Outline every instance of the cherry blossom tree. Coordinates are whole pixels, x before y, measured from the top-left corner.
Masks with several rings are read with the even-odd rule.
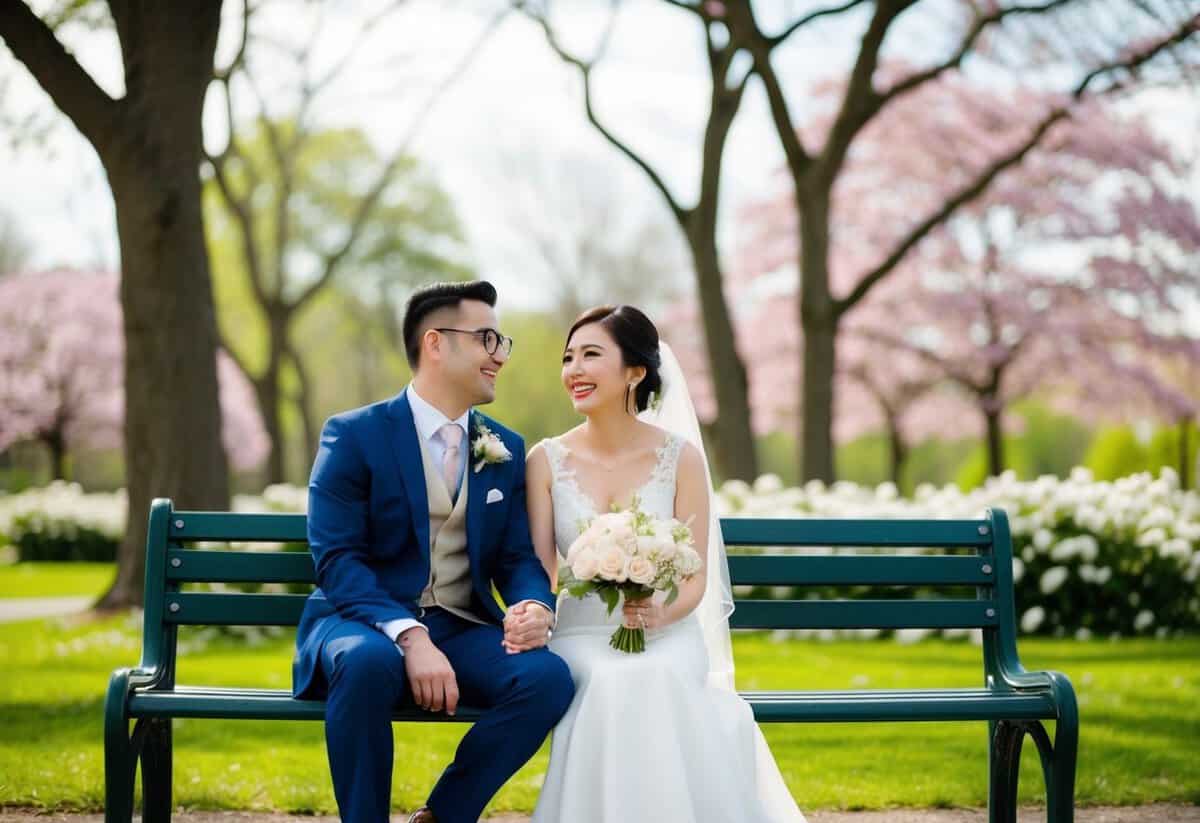
[[[114,274],[70,271],[53,271],[13,276],[0,280],[0,451],[20,440],[37,440],[49,449],[55,478],[65,478],[67,453],[78,448],[120,448],[124,415],[122,310],[118,297],[119,281]],[[224,352],[218,352],[217,370],[222,416],[222,440],[231,465],[240,470],[253,469],[264,460],[269,443],[256,408],[252,387]]]
[[[936,385],[953,384],[955,403],[971,397],[987,437],[991,471],[1003,470],[1002,418],[1013,401],[1052,385],[1050,399],[1083,416],[1103,416],[1131,404],[1190,417],[1194,404],[1142,362],[1147,356],[1195,350],[1196,340],[1180,333],[1180,293],[1188,284],[1182,260],[1195,259],[1197,217],[1185,198],[1163,194],[1185,171],[1170,149],[1137,118],[1121,117],[1097,102],[1078,107],[1073,123],[1056,127],[1041,151],[1030,153],[1021,169],[998,178],[988,190],[927,234],[840,324],[848,350],[839,352],[837,392],[850,380],[871,391],[883,415],[920,398],[948,398]],[[850,285],[873,249],[890,246],[909,213],[939,199],[951,160],[1022,110],[1047,106],[1046,96],[1019,89],[993,93],[983,104],[981,90],[957,80],[913,94],[928,116],[906,118],[898,108],[877,118],[840,177],[834,217],[836,250],[829,269],[834,282]],[[775,278],[796,266],[795,213],[790,190],[747,209],[751,253],[739,269],[748,281]],[[778,303],[796,311],[794,290],[761,309],[751,324],[766,333],[765,346],[800,346],[776,330],[788,325]],[[949,426],[954,418],[944,410],[926,413],[931,425]],[[1171,252],[1148,251],[1146,233],[1171,246]],[[1140,202],[1111,195],[1113,189],[1139,193]],[[883,184],[892,178],[909,181],[897,190]],[[838,418],[855,405],[838,403]],[[896,151],[897,146],[921,146],[921,151]],[[1123,259],[1112,255],[1132,247]]]

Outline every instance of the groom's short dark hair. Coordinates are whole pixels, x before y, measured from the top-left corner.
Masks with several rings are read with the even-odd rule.
[[[406,357],[411,368],[415,371],[418,367],[423,331],[422,322],[431,314],[440,309],[457,306],[464,300],[478,300],[494,308],[498,296],[493,285],[486,281],[436,283],[418,290],[407,301],[403,323],[403,329]]]

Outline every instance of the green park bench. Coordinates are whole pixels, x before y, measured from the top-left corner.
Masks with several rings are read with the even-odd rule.
[[[737,629],[981,628],[984,683],[980,688],[812,691],[797,683],[794,691],[743,692],[759,722],[874,722],[987,721],[989,736],[989,820],[1015,822],[1019,758],[1026,733],[1034,739],[1041,758],[1047,793],[1047,819],[1056,823],[1072,821],[1079,721],[1074,691],[1066,676],[1055,672],[1027,672],[1017,659],[1010,534],[1005,513],[994,509],[983,520],[884,520],[724,519],[721,525],[728,545],[763,550],[798,547],[875,547],[871,554],[755,553],[729,557],[734,586],[814,587],[853,586],[921,587],[917,599],[738,599],[730,624]],[[294,700],[286,690],[181,685],[176,682],[177,628],[182,625],[297,625],[305,594],[183,591],[185,583],[313,583],[312,557],[304,552],[211,550],[189,546],[217,542],[305,542],[304,515],[174,511],[169,500],[154,501],[149,522],[142,659],[137,668],[114,671],[108,688],[105,711],[106,822],[127,823],[132,818],[136,767],[141,763],[144,822],[169,821],[172,807],[172,718],[323,720],[323,702]],[[461,706],[454,719],[412,707],[396,709],[396,722],[472,722],[480,712]],[[886,550],[920,547],[953,551],[939,554],[908,554]],[[1042,722],[1056,721],[1053,741]]]

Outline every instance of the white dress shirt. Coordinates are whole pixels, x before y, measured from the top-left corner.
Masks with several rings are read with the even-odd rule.
[[[438,433],[445,424],[452,423],[459,425],[464,433],[460,450],[457,488],[449,490],[452,498],[462,486],[470,449],[469,432],[469,410],[455,420],[450,419],[418,394],[411,382],[407,388],[406,396],[410,405],[417,434],[427,450],[435,465],[442,465],[447,448]],[[417,619],[401,618],[376,625],[400,648],[397,641],[403,632],[415,627],[426,628]],[[521,602],[531,602],[546,608],[545,604],[533,600]]]

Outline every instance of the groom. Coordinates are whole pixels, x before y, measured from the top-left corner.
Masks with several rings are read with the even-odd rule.
[[[324,426],[309,485],[308,534],[319,587],[309,597],[298,627],[293,689],[295,697],[326,699],[326,741],[336,798],[343,821],[385,823],[389,817],[393,748],[391,716],[398,703],[409,699],[428,711],[454,714],[460,701],[485,710],[462,740],[454,758],[411,823],[475,823],[492,796],[535,752],[568,707],[575,691],[566,663],[545,648],[555,607],[549,580],[533,550],[526,511],[524,443],[519,436],[471,409],[494,399],[496,376],[508,359],[513,341],[496,331],[496,290],[487,282],[432,285],[411,297],[403,323],[406,353],[414,375],[408,387],[393,399],[334,416]],[[493,586],[508,607],[504,612],[493,595]]]

